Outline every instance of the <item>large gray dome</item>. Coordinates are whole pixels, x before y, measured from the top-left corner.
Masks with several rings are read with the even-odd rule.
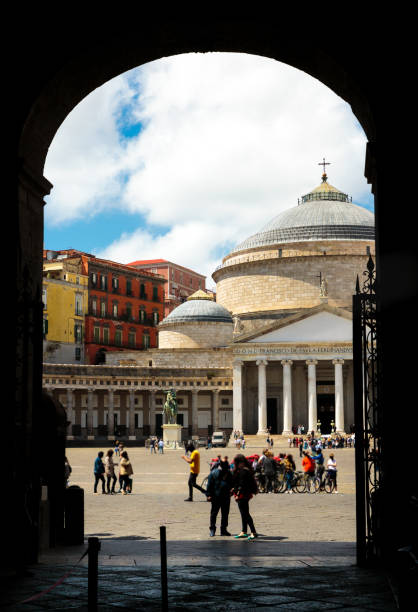
[[[279,214],[258,232],[234,248],[231,253],[275,244],[304,241],[331,240],[374,240],[375,235],[374,224],[374,215],[366,209],[352,203],[349,197],[335,188],[324,180],[322,184],[311,192],[303,197],[298,205]]]
[[[216,322],[233,323],[232,317],[229,311],[219,304],[215,302],[203,292],[197,292],[189,297],[187,301],[175,308],[160,324],[161,327],[165,324],[191,322]]]

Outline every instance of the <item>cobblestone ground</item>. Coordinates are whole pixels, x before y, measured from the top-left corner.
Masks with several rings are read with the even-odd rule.
[[[355,497],[354,452],[351,448],[334,450],[338,466],[338,494],[278,494],[258,495],[251,501],[250,509],[260,536],[255,542],[240,541],[218,535],[210,539],[208,531],[210,505],[199,491],[194,492],[194,503],[185,503],[189,467],[181,458],[181,451],[167,451],[161,456],[143,448],[128,449],[134,471],[133,495],[93,495],[92,465],[99,449],[84,448],[67,450],[73,470],[71,482],[85,489],[85,537],[96,536],[101,540],[99,591],[99,610],[122,609],[160,609],[160,556],[159,527],[165,524],[167,532],[169,608],[181,610],[191,605],[210,606],[211,610],[266,609],[300,610],[305,609],[396,610],[390,585],[383,574],[355,567]],[[86,560],[82,561],[62,584],[42,598],[19,606],[14,604],[28,595],[45,589],[77,563],[85,547],[76,545],[48,552],[23,583],[9,585],[10,594],[5,605],[6,609],[86,609]],[[220,451],[201,449],[201,481],[209,471],[208,461]],[[236,505],[232,500],[229,529],[233,534],[240,532],[240,517]],[[232,459],[236,449],[219,449]],[[301,464],[297,449],[291,449],[299,468]],[[251,454],[262,449],[251,448],[244,452]],[[285,447],[275,447],[275,452],[288,451]]]

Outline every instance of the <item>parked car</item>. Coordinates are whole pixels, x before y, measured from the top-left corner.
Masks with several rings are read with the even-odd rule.
[[[226,447],[228,442],[227,436],[225,432],[221,431],[217,431],[212,434],[212,447],[218,447],[218,446],[222,447]]]

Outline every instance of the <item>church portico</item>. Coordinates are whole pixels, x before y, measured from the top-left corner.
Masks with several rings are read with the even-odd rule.
[[[337,433],[345,433],[347,423],[353,423],[353,407],[352,394],[349,384],[352,378],[352,361],[351,344],[339,345],[287,345],[282,346],[270,344],[257,347],[243,343],[234,347],[233,428],[248,434],[264,436],[269,432],[287,436],[293,434],[298,425],[303,425],[305,432],[320,430],[324,433],[331,433],[331,428]]]

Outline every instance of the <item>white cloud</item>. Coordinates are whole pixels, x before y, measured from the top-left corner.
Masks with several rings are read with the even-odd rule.
[[[330,182],[340,189],[351,194],[356,201],[366,201],[370,192],[363,174],[366,139],[348,105],[322,84],[303,73],[273,60],[241,54],[190,54],[159,60],[121,76],[92,93],[68,118],[53,141],[45,175],[56,184],[47,211],[50,221],[57,223],[86,214],[94,214],[110,206],[142,214],[155,232],[143,227],[116,238],[100,255],[121,261],[162,257],[209,273],[208,265],[214,264],[221,244],[235,244],[258,230],[281,211],[297,204],[297,198],[319,184],[322,170],[318,164],[324,156],[333,163],[327,169]],[[142,121],[144,127],[139,136],[124,142],[118,133],[118,114],[126,105],[132,122]],[[166,229],[154,235],[160,225]]]

